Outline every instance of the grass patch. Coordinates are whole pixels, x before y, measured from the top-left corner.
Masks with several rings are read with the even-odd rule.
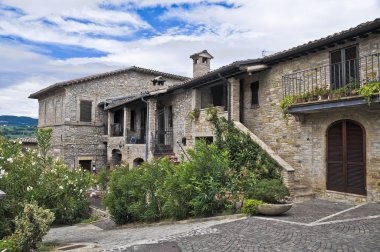
[[[80,224],[81,223],[84,224],[88,224],[96,221],[100,219],[100,216],[95,214],[91,214],[89,218],[81,220]]]

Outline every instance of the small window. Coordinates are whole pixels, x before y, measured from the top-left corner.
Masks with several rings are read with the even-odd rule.
[[[207,58],[203,57],[202,59],[202,63],[207,63]]]
[[[251,104],[254,105],[259,105],[259,82],[255,82],[251,83],[251,97],[252,95]]]
[[[84,100],[80,101],[80,121],[83,122],[91,122],[92,120],[92,101],[87,101]]]
[[[135,131],[135,112],[133,109],[130,114],[130,129],[131,131]]]

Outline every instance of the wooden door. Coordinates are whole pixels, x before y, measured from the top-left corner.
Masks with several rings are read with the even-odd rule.
[[[366,194],[365,181],[366,172],[365,161],[365,134],[363,128],[358,124],[350,120],[342,120],[331,125],[328,130],[327,138],[327,189],[337,191],[364,195]]]

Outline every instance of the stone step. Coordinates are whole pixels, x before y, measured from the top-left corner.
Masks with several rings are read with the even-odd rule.
[[[310,191],[311,192],[303,193],[295,193],[293,197],[291,198],[293,198],[293,202],[295,203],[299,203],[310,200],[315,198],[315,193],[314,193]]]
[[[309,187],[306,186],[301,184],[295,184],[294,187],[294,192],[297,193],[307,193],[312,191],[309,188]]]

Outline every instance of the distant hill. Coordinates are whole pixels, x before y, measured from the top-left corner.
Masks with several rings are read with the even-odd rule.
[[[37,126],[39,120],[34,118],[22,116],[21,117],[8,115],[3,115],[1,116],[0,117],[0,126]]]

